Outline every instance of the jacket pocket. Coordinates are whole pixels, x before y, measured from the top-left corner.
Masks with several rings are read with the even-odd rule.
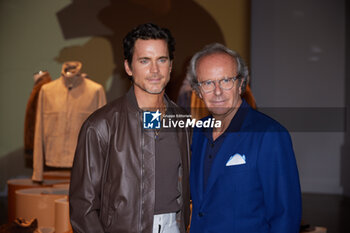
[[[224,172],[227,173],[235,173],[246,172],[252,169],[250,167],[248,164],[238,164],[240,165],[235,165],[227,166],[224,168]]]

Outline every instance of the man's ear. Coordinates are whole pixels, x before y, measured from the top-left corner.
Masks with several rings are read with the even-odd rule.
[[[130,66],[129,65],[128,61],[126,60],[124,60],[124,66],[126,73],[130,76],[132,76],[132,70]]]
[[[173,60],[170,61],[169,70],[169,72],[170,74],[172,70]]]
[[[242,89],[243,81],[241,81],[239,87],[239,95],[242,95]]]
[[[202,95],[200,91],[199,91],[197,92],[196,92],[199,98],[203,100],[203,99]]]

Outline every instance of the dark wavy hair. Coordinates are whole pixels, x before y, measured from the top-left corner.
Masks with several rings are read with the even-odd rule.
[[[152,23],[147,23],[138,26],[131,31],[124,37],[123,42],[124,55],[124,59],[128,61],[129,66],[131,67],[132,59],[134,50],[134,46],[137,39],[147,40],[154,39],[161,39],[166,41],[167,43],[168,51],[170,60],[173,60],[174,56],[175,46],[175,41],[169,30],[166,28],[161,28],[157,25]]]

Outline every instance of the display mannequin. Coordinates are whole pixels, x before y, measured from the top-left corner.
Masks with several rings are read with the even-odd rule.
[[[80,76],[82,75],[81,73],[82,63],[76,61],[72,61],[70,62],[65,62],[63,65],[62,69],[62,73],[61,73],[64,78],[65,84],[69,89],[72,89],[73,86],[77,84],[75,83],[81,81]]]
[[[26,158],[31,161],[32,159],[33,153],[34,135],[37,106],[39,93],[43,85],[51,81],[51,77],[49,73],[46,71],[41,71],[34,73],[33,77],[34,79],[34,86],[31,93],[27,103],[26,110],[24,126],[24,148],[27,156]]]
[[[106,100],[104,89],[101,85],[87,78],[86,74],[81,73],[82,64],[77,61],[70,61],[63,64],[60,78],[53,81],[43,87],[40,92],[39,97],[35,131],[33,161],[33,174],[32,179],[35,181],[43,181],[43,169],[44,161],[46,166],[56,168],[71,168],[80,127],[90,114],[105,104]]]

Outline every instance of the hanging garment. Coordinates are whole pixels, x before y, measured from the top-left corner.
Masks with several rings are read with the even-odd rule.
[[[64,76],[65,72],[63,72],[61,77],[43,86],[40,92],[38,102],[38,108],[36,118],[35,135],[34,140],[33,167],[34,169],[32,179],[36,181],[42,181],[43,177],[43,169],[44,161],[47,166],[53,167],[68,168],[72,167],[73,160],[79,131],[83,123],[92,112],[105,105],[106,101],[105,93],[103,87],[99,84],[89,79],[84,75],[79,73],[73,77],[68,77]]]
[[[31,93],[27,103],[25,116],[24,129],[24,147],[26,154],[32,157],[33,152],[34,136],[35,125],[37,106],[39,93],[43,85],[50,82],[51,81],[51,77],[49,73],[45,71],[44,73],[43,71],[41,76],[35,81],[34,86]]]

